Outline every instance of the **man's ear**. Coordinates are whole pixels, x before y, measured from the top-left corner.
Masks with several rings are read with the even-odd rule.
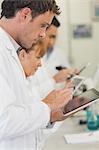
[[[21,22],[26,21],[30,21],[32,18],[31,13],[31,9],[26,7],[27,8],[24,8],[21,10],[20,11],[19,17],[20,15],[20,20]]]

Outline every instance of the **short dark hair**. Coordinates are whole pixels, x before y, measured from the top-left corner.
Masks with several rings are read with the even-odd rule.
[[[1,5],[2,12],[1,13],[1,19],[4,15],[6,18],[10,18],[15,17],[16,13],[20,10],[26,7],[30,8],[32,11],[32,16],[33,18],[48,11],[51,11],[57,15],[61,14],[60,13],[60,9],[57,5],[55,0],[3,0],[2,4]]]
[[[52,25],[53,25],[58,28],[59,26],[60,28],[60,23],[56,17],[57,16],[54,16],[52,21],[51,24]]]

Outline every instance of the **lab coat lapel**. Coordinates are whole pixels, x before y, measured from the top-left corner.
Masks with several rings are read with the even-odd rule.
[[[22,73],[25,78],[26,78],[24,72],[24,71],[21,64],[16,52],[16,51],[10,39],[8,34],[0,27],[0,39],[6,47],[7,50],[9,51],[13,58],[16,62],[20,68]]]

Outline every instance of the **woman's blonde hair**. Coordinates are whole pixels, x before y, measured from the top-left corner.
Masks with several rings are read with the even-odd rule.
[[[37,46],[37,50],[36,48],[37,54],[38,52],[41,57],[43,57],[45,55],[46,51],[46,47],[43,39],[41,40],[39,40],[35,46]],[[34,46],[34,48],[35,48],[35,47]]]
[[[45,40],[40,40],[35,44],[33,44],[31,48],[27,49],[20,47],[17,51],[18,56],[20,52],[20,51],[24,49],[26,53],[29,53],[31,51],[36,51],[36,53],[37,53],[41,56],[39,57],[43,57],[46,52],[46,47],[44,41]]]

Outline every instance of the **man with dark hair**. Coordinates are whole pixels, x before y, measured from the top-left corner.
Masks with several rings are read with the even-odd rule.
[[[50,24],[55,14],[59,14],[59,9],[54,0],[4,0],[2,3],[2,9],[0,23],[0,150],[38,150],[38,143],[39,139],[38,133],[38,129],[43,128],[47,126],[49,122],[54,122],[59,120],[64,119],[63,114],[61,108],[65,106],[72,97],[72,88],[65,89],[57,91],[52,91],[43,101],[39,102],[33,99],[32,95],[27,87],[26,77],[24,71],[17,55],[17,50],[21,47],[28,49],[30,49],[40,38],[44,38],[45,36],[46,29]],[[26,54],[26,60],[28,59]]]
[[[45,57],[44,56],[45,67],[46,67],[48,72],[51,76],[52,77],[57,73],[59,72],[56,70],[56,66],[58,69],[58,67],[60,68],[65,67],[63,68],[69,67],[68,59],[67,58],[65,53],[61,48],[57,47],[55,43],[56,43],[56,41],[58,33],[58,28],[60,27],[60,23],[56,17],[54,17],[51,24],[48,28],[47,30],[46,43],[46,47],[47,51]],[[66,72],[68,71],[67,69]],[[65,73],[64,75],[66,76]]]
[[[5,24],[6,20],[14,19],[12,20],[16,23],[17,23],[16,27],[16,29],[14,25],[13,27],[11,30],[17,30],[17,34],[21,34],[20,35],[16,40],[16,42],[22,46],[22,47],[29,48],[31,47],[33,42],[37,42],[37,39],[45,36],[45,32],[46,28],[50,25],[51,21],[51,19],[55,14],[59,14],[59,9],[54,0],[4,0],[2,4],[2,9],[1,16],[2,22],[4,22]],[[35,18],[36,20],[37,16],[42,15],[42,17],[43,17],[46,12],[46,21],[42,24],[43,23],[39,24],[39,25],[41,29],[38,33],[35,34],[34,32],[36,32],[38,26],[36,26],[36,23],[33,27],[34,19]],[[29,24],[27,24],[27,27],[25,24],[21,24],[23,18],[20,18],[20,11],[22,15],[23,13],[24,15],[24,20],[25,18],[27,21],[27,16],[29,20]],[[42,18],[41,17],[37,19],[37,21],[44,18]],[[21,31],[19,31],[20,29],[21,26]],[[15,19],[12,18],[16,17],[15,18]],[[29,34],[27,33],[29,32]],[[17,18],[17,21],[16,20]],[[27,31],[28,29],[28,32]]]
[[[15,16],[17,11],[23,9],[21,8],[27,7],[31,9],[31,13],[32,17],[33,18],[48,11],[49,10],[58,15],[60,14],[58,6],[57,6],[55,1],[51,0],[33,0],[35,1],[31,0],[4,0],[2,4],[2,8],[1,17],[5,16],[7,18],[11,18]]]
[[[56,17],[54,16],[50,26],[47,28],[47,32],[46,43],[47,52],[46,56],[47,54],[47,59],[49,59],[50,55],[53,51],[53,50],[57,36],[58,28],[60,27],[60,23]]]
[[[60,27],[60,23],[56,17],[54,16],[52,21],[51,24],[52,25],[56,26],[58,29]]]

